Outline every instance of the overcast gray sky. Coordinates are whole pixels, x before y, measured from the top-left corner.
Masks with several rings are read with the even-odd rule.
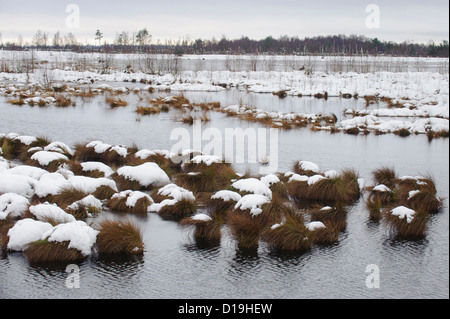
[[[105,40],[112,42],[117,31],[136,31],[145,27],[151,32],[154,42],[158,39],[202,38],[207,39],[214,37],[219,39],[224,35],[228,38],[237,38],[244,36],[254,39],[260,39],[270,35],[276,38],[282,35],[303,37],[320,35],[351,34],[365,35],[389,41],[440,42],[449,38],[449,0],[410,1],[402,0],[371,0],[367,1],[347,0],[336,1],[324,0],[309,1],[295,0],[223,0],[219,1],[205,0],[168,0],[164,1],[110,0],[0,0],[0,31],[4,41],[16,40],[20,34],[26,41],[30,41],[35,32],[39,29],[52,35],[58,30],[64,35],[72,31],[79,41],[93,43],[95,31],[99,29],[103,32]],[[380,28],[367,28],[366,19],[370,13],[366,13],[366,7],[373,3],[380,7]],[[77,5],[80,12],[79,27],[75,28],[65,20],[74,12],[66,12],[66,7],[71,4]]]

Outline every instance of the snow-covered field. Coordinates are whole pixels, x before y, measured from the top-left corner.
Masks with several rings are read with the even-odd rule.
[[[239,70],[233,71],[222,69],[217,70],[193,67],[200,61],[213,61],[217,64],[232,59],[225,56],[183,56],[180,61],[189,62],[190,70],[171,70],[164,73],[156,72],[129,71],[135,68],[121,68],[122,62],[137,63],[148,57],[144,55],[110,55],[110,60],[117,61],[105,69],[101,54],[79,54],[67,52],[35,52],[34,59],[40,63],[34,72],[21,70],[15,73],[0,73],[0,94],[7,96],[27,95],[34,98],[36,103],[43,97],[46,103],[54,102],[53,98],[33,89],[36,86],[47,86],[55,88],[68,87],[64,90],[69,93],[77,92],[79,86],[87,86],[97,92],[112,90],[117,93],[122,93],[146,91],[151,88],[157,91],[188,92],[218,92],[231,88],[262,94],[280,94],[298,97],[308,96],[352,98],[367,98],[379,101],[389,100],[394,107],[380,107],[374,110],[357,111],[349,109],[344,114],[352,117],[332,128],[328,126],[315,126],[319,130],[328,130],[333,129],[346,131],[352,129],[389,133],[404,130],[417,134],[432,132],[439,133],[448,132],[449,106],[449,84],[448,59],[424,59],[377,57],[339,57],[345,63],[368,63],[386,66],[399,64],[408,66],[404,68],[392,68],[393,71],[354,72],[342,70],[338,72],[328,71],[323,65],[339,58],[333,57],[289,57],[293,61],[297,61],[303,67],[299,70],[279,71],[247,71],[244,66]],[[269,114],[255,107],[252,111],[257,118],[270,117],[281,121],[305,114]],[[0,52],[0,61],[18,61],[30,52]],[[75,61],[90,61],[84,71],[76,70]],[[322,66],[317,70],[305,69],[304,66],[312,61]],[[263,56],[260,60],[284,61],[287,57],[273,57]],[[169,58],[153,55],[154,59],[163,61]],[[241,60],[250,61],[252,56],[241,56]],[[317,114],[308,114],[309,118],[321,117]],[[413,68],[422,64],[423,68]],[[240,110],[248,113],[248,108]],[[235,106],[226,105],[228,109]]]

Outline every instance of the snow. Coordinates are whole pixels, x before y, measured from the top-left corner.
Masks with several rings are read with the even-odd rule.
[[[322,211],[329,211],[333,210],[333,208],[329,206],[326,206],[320,209]]]
[[[24,219],[18,221],[8,232],[9,240],[7,248],[14,251],[22,251],[26,249],[29,244],[36,241],[41,239],[43,234],[52,229],[53,227],[52,225],[46,222],[37,221],[32,219]]]
[[[57,152],[45,151],[38,151],[31,156],[31,159],[34,160],[38,161],[40,165],[45,166],[49,165],[52,161],[60,160],[69,161],[68,157],[62,154]]]
[[[97,170],[104,173],[105,175],[105,177],[107,177],[111,176],[114,172],[109,166],[101,162],[84,162],[79,164],[82,166],[82,171],[88,172]]]
[[[158,194],[164,196],[170,197],[173,199],[166,199],[159,203],[154,203],[148,207],[148,212],[159,212],[163,207],[168,206],[173,206],[178,202],[182,200],[195,201],[195,197],[192,192],[185,189],[174,184],[169,184],[158,190]]]
[[[414,210],[408,208],[403,206],[399,206],[390,211],[393,216],[397,216],[400,219],[406,219],[406,220],[408,224],[412,222],[416,213]]]
[[[263,195],[259,194],[249,194],[251,195],[246,195],[241,198],[237,203],[235,206],[235,209],[239,209],[244,211],[246,210],[250,210],[250,214],[254,217],[262,213],[262,209],[261,206],[265,204],[270,203],[270,199]]]
[[[57,195],[64,188],[68,187],[69,185],[67,180],[64,176],[59,173],[48,173],[42,175],[39,181],[36,182],[35,190],[35,194],[40,197],[43,198],[49,195]]]
[[[373,189],[373,191],[384,192],[392,192],[392,190],[388,187],[383,184],[382,184],[375,186]]]
[[[100,211],[103,207],[103,205],[101,201],[93,196],[94,195],[89,195],[84,198],[71,204],[67,208],[71,210],[75,210],[75,211],[82,208],[91,207],[95,208]]]
[[[117,145],[115,145],[111,147],[110,151],[114,151],[118,153],[117,154],[121,155],[119,156],[126,157],[128,155],[128,151],[126,147],[121,146]]]
[[[309,178],[309,177],[305,175],[301,175],[293,173],[290,177],[288,182],[298,181],[299,182],[308,182]]]
[[[213,219],[209,216],[205,214],[197,214],[190,218],[193,220],[198,221],[202,221],[207,222],[212,220]]]
[[[224,201],[233,201],[238,202],[242,197],[239,193],[227,190],[222,190],[215,193],[215,194],[211,196],[211,199],[220,199]]]
[[[117,173],[122,176],[133,181],[137,181],[141,186],[146,187],[150,186],[154,187],[158,187],[163,186],[169,183],[171,181],[167,175],[156,163],[149,162],[138,166],[125,166],[118,169]]]
[[[315,175],[311,177],[310,177],[307,182],[309,186],[313,185],[320,181],[320,180],[327,179],[324,176],[320,175]]]
[[[92,193],[96,191],[98,187],[104,186],[108,186],[114,190],[117,191],[116,183],[112,180],[107,178],[94,178],[83,176],[74,176],[69,178],[67,182],[71,187],[81,191],[85,193]]]
[[[151,156],[153,156],[157,154],[153,151],[145,149],[142,150],[139,150],[139,151],[135,153],[135,156],[140,158],[144,160]]]
[[[263,195],[271,200],[272,196],[272,192],[268,186],[261,181],[255,178],[248,178],[246,179],[242,179],[234,182],[231,186],[236,189],[242,192],[248,192],[256,194]]]
[[[151,204],[153,203],[153,199],[147,194],[139,191],[135,191],[127,190],[113,195],[112,198],[117,198],[121,199],[123,198],[127,198],[126,202],[126,206],[130,207],[134,207],[139,200],[143,198],[145,198],[149,200]]]
[[[339,177],[339,173],[335,170],[330,170],[324,173],[325,178],[326,177],[332,179]]]
[[[262,182],[268,187],[270,187],[272,185],[280,182],[280,179],[275,175],[273,174],[269,174],[260,178],[261,182]]]
[[[45,147],[44,146],[44,151],[49,151],[63,153],[63,154],[66,153],[72,156],[75,154],[75,151],[63,142],[53,142],[51,143]]]
[[[203,163],[209,166],[215,163],[222,163],[222,159],[219,157],[212,155],[197,155],[190,161],[193,163],[198,164]]]
[[[38,180],[42,177],[41,176],[48,173],[46,170],[33,166],[23,165],[19,165],[4,171],[6,173],[20,175],[28,176],[37,180]]]
[[[18,136],[14,138],[14,140],[18,140],[23,144],[27,145],[27,146],[31,144],[36,141],[37,141],[37,138],[34,136]]]
[[[55,204],[51,204],[47,202],[46,203],[33,206],[29,206],[29,210],[38,220],[43,221],[51,220],[60,223],[66,223],[71,222],[76,220],[73,215],[67,213]]]
[[[49,230],[43,234],[41,238],[42,240],[46,239],[50,242],[69,242],[68,249],[75,249],[81,252],[85,256],[90,255],[92,248],[96,241],[97,236],[99,231],[95,230],[82,221],[74,221],[72,222],[58,225]]]
[[[23,215],[27,211],[29,204],[29,200],[23,196],[12,193],[7,193],[0,196],[0,220],[4,220],[8,217],[14,219]]]
[[[319,173],[320,171],[320,169],[318,165],[312,162],[308,161],[300,161],[299,164],[299,166],[302,170],[307,171],[311,171],[315,173]]]
[[[305,226],[310,231],[314,231],[320,229],[325,229],[326,227],[323,223],[318,221],[313,221],[315,222],[311,222]]]
[[[2,171],[0,174],[0,194],[10,193],[14,193],[28,198],[32,197],[34,194],[34,190],[37,183],[37,180],[31,177],[23,175],[11,174]]]
[[[101,141],[92,141],[85,146],[88,148],[94,148],[95,152],[99,154],[101,154],[105,152],[110,148],[111,148],[111,145],[104,143]]]

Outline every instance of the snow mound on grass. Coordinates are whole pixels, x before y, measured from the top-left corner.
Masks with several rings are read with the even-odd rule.
[[[43,175],[42,175],[39,181],[37,181],[35,189],[35,194],[41,198],[45,197],[49,195],[57,195],[64,188],[68,187],[68,182],[64,176],[59,173],[48,173]]]
[[[392,190],[390,188],[383,184],[382,184],[375,186],[373,189],[373,191],[384,192],[392,192]]]
[[[33,242],[41,239],[44,234],[53,228],[51,224],[44,222],[31,219],[24,219],[18,221],[8,232],[9,240],[7,248],[14,251],[22,251],[26,249],[28,245]]]
[[[10,174],[14,174],[28,176],[37,180],[38,180],[42,177],[41,176],[49,172],[45,170],[44,169],[33,166],[24,165],[20,165],[15,167],[14,167],[7,170],[5,172]]]
[[[95,208],[100,211],[103,207],[103,205],[101,201],[93,196],[94,195],[88,195],[82,199],[75,202],[68,206],[67,208],[71,210],[77,210],[83,208],[91,207]]]
[[[125,166],[118,169],[117,172],[119,175],[133,181],[139,182],[140,185],[144,187],[152,186],[156,187],[163,186],[170,182],[168,175],[155,163],[149,162],[138,166]]]
[[[195,201],[195,197],[192,192],[185,189],[174,184],[169,184],[159,189],[158,194],[164,196],[170,197],[172,199],[166,199],[159,203],[154,203],[148,207],[148,212],[158,212],[165,206],[172,206],[179,202],[183,200],[190,201]]]
[[[280,179],[274,174],[270,174],[265,176],[264,176],[260,178],[261,182],[262,182],[268,187],[270,187],[272,185],[280,182]]]
[[[29,206],[29,210],[39,221],[46,221],[50,220],[54,221],[58,223],[65,223],[72,222],[76,220],[73,215],[67,213],[55,204],[51,204],[47,202],[46,203],[33,206]]]
[[[37,183],[37,180],[31,177],[23,175],[11,174],[6,173],[3,170],[0,174],[0,194],[13,193],[29,198],[33,196],[35,187]]]
[[[262,213],[262,211],[261,206],[265,204],[270,203],[270,199],[263,195],[259,194],[249,194],[251,195],[246,195],[241,198],[237,203],[235,206],[235,209],[246,210],[250,210],[250,214],[254,217]]]
[[[107,165],[101,162],[83,162],[82,164],[81,162],[82,170],[85,172],[89,172],[97,170],[104,173],[106,178],[112,175],[113,174],[113,170]]]
[[[192,163],[199,164],[203,163],[209,166],[215,163],[222,163],[222,162],[221,158],[213,155],[196,155],[191,161]]]
[[[315,173],[319,173],[320,171],[320,169],[318,165],[312,162],[308,161],[300,161],[299,164],[299,166],[302,170],[307,171],[311,171]]]
[[[155,152],[150,150],[144,149],[135,153],[135,156],[139,158],[144,160],[151,156],[155,156],[156,154]]]
[[[215,194],[211,196],[211,199],[220,199],[224,201],[233,201],[238,202],[242,197],[239,193],[227,190],[222,190],[215,193]]]
[[[67,161],[69,160],[68,157],[62,154],[57,152],[47,151],[38,151],[31,156],[31,159],[37,161],[40,165],[44,166],[48,166],[52,161],[62,160]]]
[[[400,219],[406,219],[406,220],[408,224],[412,222],[416,213],[414,210],[408,208],[403,206],[399,206],[390,211],[393,216],[397,216]]]
[[[75,151],[70,147],[64,143],[62,142],[53,142],[51,143],[45,147],[44,146],[44,151],[48,151],[62,153],[66,153],[72,156],[75,154]]]
[[[21,143],[28,146],[29,145],[38,140],[37,139],[35,136],[18,136],[14,138],[14,140],[18,140]]]
[[[72,187],[85,193],[92,193],[96,191],[98,187],[104,186],[108,186],[114,190],[117,191],[116,183],[112,180],[107,178],[94,178],[83,176],[73,176],[68,179],[68,184]]]
[[[0,196],[0,220],[4,220],[8,217],[10,218],[14,218],[22,216],[27,210],[29,205],[29,200],[23,196],[12,193],[7,193]]]
[[[324,176],[320,175],[315,175],[311,177],[310,177],[307,182],[309,186],[313,185],[320,181],[320,180],[327,179]]]
[[[122,199],[123,198],[127,198],[126,205],[126,206],[131,207],[135,207],[136,204],[140,199],[145,198],[149,200],[151,204],[153,203],[153,199],[147,194],[139,191],[134,191],[128,190],[118,193],[114,194],[111,199],[116,198]]]
[[[309,177],[305,175],[301,175],[293,173],[290,177],[289,180],[289,182],[297,181],[300,182],[308,182],[309,178]]]
[[[101,141],[92,141],[85,146],[88,148],[94,148],[95,152],[99,154],[101,154],[105,152],[112,147],[110,146],[112,145],[104,143]]]
[[[322,222],[316,221],[315,222],[311,222],[306,225],[306,228],[310,231],[314,231],[320,229],[325,229],[326,227]]]
[[[266,184],[259,180],[255,178],[249,178],[247,179],[242,179],[234,182],[231,186],[236,189],[242,192],[249,192],[254,194],[263,195],[271,200],[272,196],[272,192],[268,186]]]
[[[87,256],[91,254],[91,250],[96,241],[97,235],[100,232],[92,228],[82,221],[74,221],[72,222],[58,225],[49,230],[42,235],[41,239],[43,240],[47,239],[49,243],[50,242],[69,242],[68,249],[75,249],[81,252],[83,256]]]

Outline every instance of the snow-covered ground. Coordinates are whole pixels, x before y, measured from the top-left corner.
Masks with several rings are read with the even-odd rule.
[[[153,74],[136,71],[132,72],[120,68],[104,70],[94,63],[86,71],[80,71],[73,67],[72,62],[85,58],[93,61],[102,60],[102,54],[79,54],[67,52],[35,52],[35,60],[40,61],[49,61],[33,73],[0,73],[0,94],[9,97],[25,96],[24,102],[50,104],[55,102],[54,98],[32,88],[35,85],[42,85],[46,81],[50,86],[63,89],[68,94],[76,94],[79,90],[80,84],[86,86],[95,93],[107,91],[123,93],[147,91],[151,88],[157,91],[188,92],[194,91],[219,92],[234,87],[248,92],[272,94],[282,91],[287,96],[304,96],[349,97],[358,98],[369,97],[376,100],[388,100],[397,107],[360,110],[349,109],[344,113],[349,117],[334,128],[343,131],[353,128],[388,133],[404,129],[411,133],[448,132],[449,106],[449,84],[448,59],[432,59],[373,57],[338,57],[346,62],[370,63],[387,65],[392,64],[423,65],[423,68],[394,68],[389,72],[384,71],[362,72],[346,71],[332,72],[322,68],[318,70],[258,71],[239,70],[233,71],[222,69],[217,70],[193,69],[178,72]],[[313,121],[323,114],[287,114],[279,112],[267,112],[256,108],[251,110],[256,120],[269,116],[276,124],[289,123],[299,117]],[[225,56],[185,56],[179,59],[186,61],[226,61],[232,58]],[[324,63],[335,61],[337,57],[288,57],[302,64],[307,62]],[[110,56],[112,60],[134,62],[149,57],[145,55],[124,55],[119,54]],[[14,61],[30,52],[0,52],[0,59]],[[266,56],[257,58],[262,61],[270,59],[283,62],[287,57],[270,57]],[[248,114],[249,110],[241,108],[235,111],[236,115]],[[440,65],[447,71],[442,72],[433,67],[425,67]],[[329,131],[330,126],[324,125],[315,128]],[[247,61],[251,60],[252,56],[242,56],[238,58]],[[239,106],[225,105],[225,111]],[[167,59],[161,56],[152,56],[156,59]]]

